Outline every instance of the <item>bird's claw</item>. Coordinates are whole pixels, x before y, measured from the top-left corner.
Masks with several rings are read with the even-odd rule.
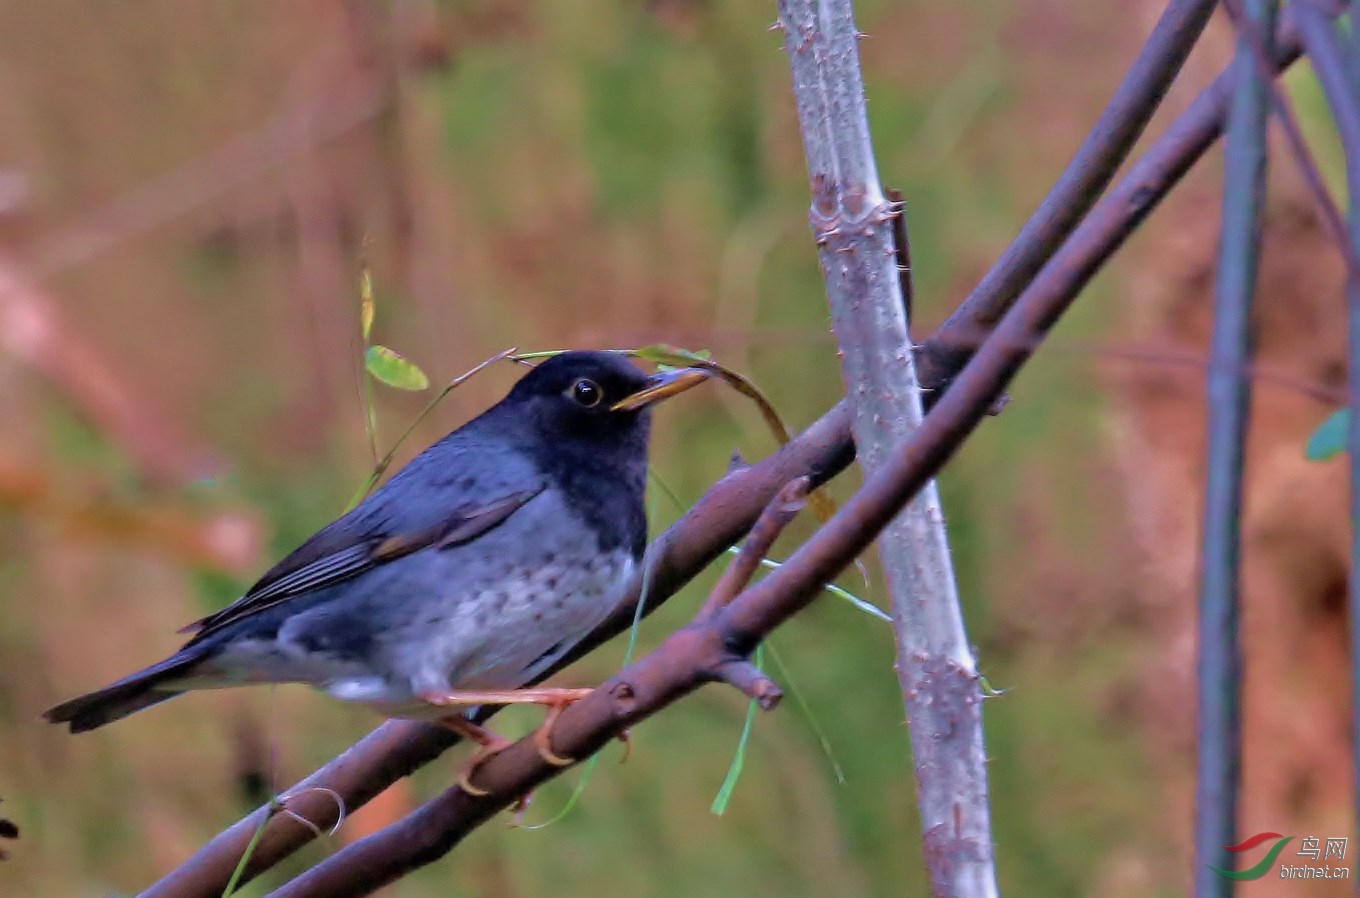
[[[476,768],[461,770],[456,777],[456,785],[466,793],[475,798],[484,797],[492,793],[488,790],[482,789],[473,785],[470,781],[470,777]]]
[[[571,766],[576,763],[576,759],[560,755],[552,750],[550,739],[552,727],[563,710],[577,699],[569,701],[563,701],[549,705],[547,713],[542,724],[533,734],[533,741],[540,757],[551,766],[562,768]]]

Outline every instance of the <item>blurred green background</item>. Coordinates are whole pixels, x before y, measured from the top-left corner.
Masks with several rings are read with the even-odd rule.
[[[367,259],[378,287],[375,338],[417,361],[438,385],[498,350],[669,344],[712,350],[719,360],[754,377],[795,427],[809,423],[843,393],[816,258],[806,225],[807,181],[772,5],[677,0],[643,2],[140,0],[0,1],[0,741],[0,812],[23,828],[0,872],[4,895],[132,894],[216,832],[365,733],[375,718],[295,687],[190,696],[80,739],[39,722],[43,708],[140,667],[176,647],[176,628],[233,598],[274,559],[340,511],[371,468],[359,389],[358,272]],[[1007,895],[1173,895],[1187,883],[1194,490],[1200,406],[1197,368],[1155,363],[1168,346],[1201,352],[1215,209],[1213,162],[1095,286],[942,480],[971,635],[990,681],[1007,693],[985,707],[1000,881]],[[816,722],[793,701],[758,719],[727,815],[708,812],[740,736],[745,703],[714,686],[638,729],[627,766],[607,750],[576,810],[541,831],[486,825],[447,859],[386,890],[391,896],[688,895],[880,896],[924,893],[914,783],[888,627],[828,596],[773,639]],[[1159,11],[1157,3],[858,2],[879,172],[906,195],[917,291],[917,337],[944,318],[1037,203],[1104,103]],[[734,446],[753,459],[774,448],[753,408],[712,388],[665,407],[656,426],[654,470],[687,503],[722,474]],[[1277,217],[1298,236],[1318,342],[1301,337],[1279,356],[1323,384],[1340,306],[1307,212],[1285,203]],[[254,895],[448,785],[454,756],[430,767],[242,894]],[[517,374],[503,365],[459,388],[402,449],[402,460],[499,397]],[[1334,777],[1296,801],[1263,796],[1258,829],[1290,831],[1280,817],[1349,826]],[[1281,391],[1269,436],[1295,448],[1325,410],[1317,401]],[[1227,58],[1220,22],[1167,103],[1180,110]],[[379,447],[391,445],[427,398],[378,389]],[[711,571],[642,627],[643,648],[692,615],[714,577]],[[620,665],[623,642],[603,648],[560,679],[593,684]],[[1290,495],[1338,489],[1334,465],[1279,474]],[[538,793],[526,822],[553,818],[580,775],[572,773]],[[654,533],[683,510],[653,490]],[[1309,83],[1294,85],[1312,129],[1321,115]],[[1248,758],[1272,770],[1295,756],[1269,747]],[[1306,545],[1326,556],[1327,503]],[[867,591],[852,573],[840,582],[884,605],[878,578]],[[535,718],[507,712],[499,728],[522,733]],[[1307,631],[1330,645],[1327,605]],[[1315,745],[1344,756],[1344,727]],[[780,556],[813,525],[802,519],[781,542]],[[859,480],[852,471],[833,486],[843,498]],[[1304,288],[1285,269],[1281,292]]]

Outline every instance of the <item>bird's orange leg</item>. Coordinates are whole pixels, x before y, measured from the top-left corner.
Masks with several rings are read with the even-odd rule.
[[[550,740],[551,728],[564,709],[589,695],[593,690],[588,688],[535,687],[509,690],[470,690],[421,695],[422,700],[439,707],[480,705],[485,704],[540,704],[548,708],[544,723],[533,733],[533,741],[544,761],[554,766],[565,767],[575,763],[574,759],[563,757],[552,751]],[[478,765],[506,746],[502,745],[488,752],[487,744],[468,734],[484,748],[475,758]],[[460,725],[454,726],[450,721],[462,721],[476,727],[461,716],[444,719],[446,725],[463,735]],[[480,727],[475,728],[485,735],[495,736]],[[461,779],[459,784],[469,791],[467,782]],[[500,742],[506,741],[495,735]],[[471,768],[464,773],[470,775]]]
[[[496,754],[511,746],[512,742],[460,715],[455,715],[439,719],[439,724],[478,745],[478,749],[456,772],[456,784],[471,796],[480,797],[490,793],[471,784],[470,779],[480,765]]]

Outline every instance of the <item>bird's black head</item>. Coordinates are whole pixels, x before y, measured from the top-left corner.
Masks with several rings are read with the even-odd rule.
[[[621,353],[574,351],[551,357],[525,375],[498,406],[487,413],[506,433],[514,435],[517,451],[529,453],[541,470],[553,480],[582,521],[595,531],[602,549],[626,547],[639,558],[645,545],[646,521],[643,508],[651,405],[690,387],[707,375],[688,368],[648,376]]]
[[[651,381],[641,369],[622,354],[596,351],[572,351],[551,357],[526,374],[512,389],[504,403],[533,425],[538,434],[551,441],[586,441],[645,450],[650,416],[647,406],[631,410],[614,410],[617,403],[648,388]]]

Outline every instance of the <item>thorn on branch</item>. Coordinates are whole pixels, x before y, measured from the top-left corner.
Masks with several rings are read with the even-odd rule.
[[[749,467],[749,463],[742,456],[739,449],[734,448],[730,457],[727,472],[729,474],[737,473]]]
[[[909,327],[913,324],[914,288],[911,265],[910,249],[905,216],[902,212],[905,207],[904,196],[898,188],[890,188],[885,191],[889,206],[894,212],[892,219],[892,234],[905,316]]]

